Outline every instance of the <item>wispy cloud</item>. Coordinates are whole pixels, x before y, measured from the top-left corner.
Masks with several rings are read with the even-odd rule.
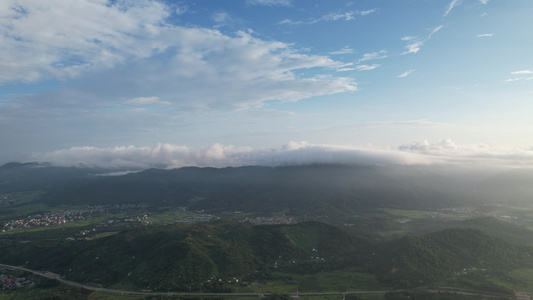
[[[434,34],[440,30],[445,26],[442,25],[440,25],[438,26],[431,31],[426,40],[429,40],[432,36]]]
[[[292,5],[292,0],[246,0],[246,3],[250,5],[269,6],[288,6]]]
[[[422,48],[420,47],[424,45],[425,44],[421,41],[418,41],[410,43],[406,46],[407,49],[408,50],[402,53],[400,54],[403,55],[411,53],[416,53]]]
[[[479,34],[475,36],[477,37],[492,37],[493,35],[492,33],[488,33],[486,34]]]
[[[520,70],[518,71],[514,71],[510,73],[512,74],[533,74],[533,70]]]
[[[409,36],[401,38],[402,40],[410,42],[406,45],[407,51],[400,54],[403,55],[413,53],[415,54],[419,52],[424,43],[431,39],[434,34],[439,31],[444,27],[444,25],[440,25],[435,28],[431,30],[431,31],[425,39],[421,40],[413,36]]]
[[[408,76],[414,72],[416,70],[412,69],[410,70],[409,70],[397,76],[399,78],[403,78]]]
[[[371,10],[359,11],[358,10],[358,14],[361,14],[359,15],[364,16],[375,12],[377,10],[375,9],[369,9]]]
[[[123,102],[126,104],[136,105],[153,104],[163,104],[167,105],[171,104],[170,102],[166,101],[161,101],[159,97],[154,97],[142,97],[132,98],[125,101]]]
[[[418,38],[415,36],[405,36],[400,39],[404,41],[408,41]]]
[[[353,11],[348,11],[350,12],[342,12],[326,14],[319,18],[311,21],[308,23],[316,23],[324,21],[326,22],[331,21],[350,21],[355,19],[354,15],[357,13]]]
[[[478,0],[483,4],[487,4],[489,1],[490,0]]]
[[[383,59],[388,57],[388,52],[385,50],[381,50],[377,52],[375,52],[365,53],[358,61],[358,63],[366,61],[379,59]]]
[[[338,68],[336,71],[340,72],[353,71],[357,69],[351,67],[348,67],[344,68]]]
[[[310,24],[314,24],[322,22],[346,21],[352,21],[356,19],[355,17],[356,15],[365,16],[370,14],[376,11],[378,9],[370,9],[372,10],[358,11],[351,11],[341,12],[329,13],[321,16],[317,18],[312,18],[305,21],[296,21],[289,19],[284,19],[276,24],[282,25],[286,24],[289,25]]]
[[[366,71],[375,69],[380,66],[379,64],[375,64],[369,65],[363,64],[365,65],[357,65],[356,68],[358,71]]]
[[[350,47],[346,46],[340,50],[328,53],[331,55],[335,55],[350,54],[355,53],[355,50]]]
[[[285,19],[277,23],[279,25],[297,25],[304,24],[304,22],[300,21],[294,21],[289,19]]]
[[[503,81],[508,82],[527,80],[533,80],[533,77],[527,77],[524,76],[520,77],[510,78]],[[516,75],[524,75],[533,74],[533,71],[531,70],[518,70],[520,71],[515,71],[511,72],[511,74]]]
[[[459,0],[453,0],[449,3],[448,7],[443,16],[447,16],[456,5],[458,4]]]
[[[506,79],[505,82],[521,81],[522,80],[533,80],[533,77],[517,77],[519,78],[514,78]]]

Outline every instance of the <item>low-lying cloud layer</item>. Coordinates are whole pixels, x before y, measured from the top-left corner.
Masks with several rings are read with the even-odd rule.
[[[401,146],[397,148],[384,149],[329,145],[316,145],[303,142],[291,142],[277,149],[257,149],[246,147],[225,146],[220,144],[215,144],[208,148],[197,148],[168,144],[158,144],[154,147],[136,147],[132,146],[108,148],[82,147],[77,147],[45,153],[34,153],[32,160],[50,163],[57,166],[77,166],[98,167],[114,169],[176,168],[188,166],[209,167],[218,167],[252,165],[274,166],[287,165],[298,165],[320,163],[365,165],[425,165],[436,164],[440,165],[455,164],[464,164],[502,166],[533,166],[533,147],[510,147],[479,144],[471,145],[457,145],[450,140],[444,140],[432,144],[426,141]]]

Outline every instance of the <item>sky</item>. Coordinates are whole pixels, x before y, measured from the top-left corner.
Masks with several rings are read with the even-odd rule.
[[[348,162],[366,164],[494,163],[515,166],[533,166],[533,17],[533,2],[529,0],[334,0],[190,0],[176,1],[150,0],[1,0],[0,5],[0,164],[12,161],[47,161],[61,166],[80,165],[107,167],[154,167],[266,165],[318,162]]]

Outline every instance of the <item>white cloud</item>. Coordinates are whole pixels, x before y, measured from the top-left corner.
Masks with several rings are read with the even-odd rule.
[[[400,54],[403,55],[411,53],[417,53],[420,49],[422,45],[423,47],[423,42],[420,41],[414,42],[407,45],[406,47],[408,50]]]
[[[478,0],[483,4],[487,4],[489,1],[490,0]]]
[[[521,76],[523,77],[518,77],[507,79],[506,78],[505,82],[510,82],[524,80],[533,80],[533,77],[527,77]],[[516,75],[522,75],[533,74],[533,71],[529,70],[518,70],[520,71],[515,71],[511,72],[511,74]]]
[[[449,4],[447,9],[443,16],[447,16],[456,5],[458,4],[459,0],[452,0]]]
[[[366,64],[364,65],[357,65],[356,68],[358,71],[364,71],[371,70],[375,69],[381,65],[377,64],[367,65]]]
[[[161,101],[159,97],[138,97],[136,98],[132,98],[125,101],[124,103],[129,104],[135,105],[152,104],[164,104],[168,105],[171,103],[167,101]]]
[[[349,67],[347,68],[339,68],[335,71],[342,72],[349,71],[353,71],[357,69]]]
[[[514,71],[510,73],[512,74],[533,74],[533,71],[531,70],[521,70],[519,71]]]
[[[293,21],[289,19],[285,19],[277,23],[279,25],[284,25],[286,24],[291,25],[295,25],[304,24],[304,22],[300,21]]]
[[[477,160],[480,162],[490,161],[496,164],[521,165],[533,165],[533,147],[529,146],[516,146],[484,144],[476,144],[458,145],[450,139],[445,139],[434,143],[431,143],[426,140],[422,142],[417,142],[410,144],[402,145],[397,148],[401,151],[429,155],[433,157],[447,157],[448,160]]]
[[[402,78],[403,78],[413,73],[416,70],[410,69],[412,70],[409,70],[397,76],[397,77]]]
[[[131,146],[107,148],[83,147],[77,147],[45,153],[34,153],[32,158],[37,161],[48,162],[57,166],[70,166],[83,165],[91,167],[143,169],[152,167],[163,168],[176,168],[188,166],[211,167],[218,167],[252,165],[274,166],[287,165],[296,165],[318,163],[333,163],[375,165],[387,164],[394,165],[419,164],[427,164],[435,162],[430,158],[419,155],[396,151],[373,149],[366,149],[347,146],[325,145],[313,145],[306,142],[290,142],[279,149],[254,149],[247,147],[238,147],[215,144],[208,148],[194,148],[169,144],[158,144],[154,147],[137,147]]]
[[[365,53],[358,61],[359,63],[365,61],[379,59],[383,59],[388,57],[388,54],[386,50],[381,50],[377,52]]]
[[[486,34],[481,34],[475,36],[477,37],[491,37],[494,35],[492,33],[488,33]]]
[[[405,36],[400,39],[404,41],[408,41],[418,38],[415,36]]]
[[[73,76],[77,79],[91,82],[91,86],[79,85],[56,93],[57,98],[49,101],[68,103],[76,100],[81,107],[83,101],[94,107],[98,104],[112,105],[113,101],[123,103],[123,99],[131,99],[156,94],[167,102],[190,107],[243,108],[260,106],[267,100],[294,101],[309,97],[356,90],[354,79],[326,75],[346,65],[326,56],[302,54],[290,44],[258,39],[248,32],[238,32],[232,35],[226,35],[217,30],[194,27],[182,27],[166,23],[170,8],[161,3],[147,0],[128,2],[119,1],[109,6],[106,1],[68,1],[47,1],[27,0],[22,5],[25,13],[8,8],[7,16],[0,19],[0,27],[6,32],[0,44],[0,82],[23,80],[28,81],[52,78],[68,79]],[[301,77],[295,70],[309,69],[324,70],[315,77]],[[18,107],[24,111],[24,104],[47,106],[36,94]]]
[[[270,6],[289,6],[293,3],[292,2],[291,0],[246,0],[246,3],[251,5]]]
[[[100,68],[109,68],[126,60],[147,57],[164,50],[168,45],[155,39],[166,28],[161,25],[169,15],[168,7],[160,3],[144,0],[133,2],[117,2],[113,5],[108,6],[106,1],[47,1],[30,0],[14,4],[5,10],[0,22],[0,27],[4,33],[0,46],[0,82],[20,80],[31,81],[53,77],[66,77],[75,76],[83,72]]]
[[[376,9],[369,9],[371,10],[359,11],[358,12],[359,14],[363,16],[370,14],[376,11]]]
[[[369,147],[361,147],[334,145],[321,145],[313,144],[303,141],[298,142],[292,141],[278,149],[271,149],[229,146],[215,144],[207,148],[197,148],[168,144],[158,144],[153,147],[140,147],[128,146],[107,148],[85,147],[76,147],[44,153],[34,153],[32,159],[41,162],[49,162],[57,166],[74,166],[82,164],[91,167],[134,169],[144,169],[153,167],[162,168],[176,168],[188,166],[211,167],[218,167],[252,165],[274,166],[322,163],[354,164],[361,165],[409,165],[452,164],[469,162],[482,164],[492,162],[504,165],[527,165],[533,163],[533,147],[508,146],[480,144],[466,145],[458,145],[448,139],[436,143],[422,142],[417,142],[400,146],[396,149],[381,149]]]
[[[310,21],[311,25],[313,23],[317,23],[323,21],[350,21],[355,19],[354,14],[356,14],[356,12],[350,11],[351,12],[347,12],[341,13],[342,12],[337,13],[333,13],[327,14],[317,19]]]
[[[524,78],[512,78],[504,80],[506,82],[511,82],[521,80]]]

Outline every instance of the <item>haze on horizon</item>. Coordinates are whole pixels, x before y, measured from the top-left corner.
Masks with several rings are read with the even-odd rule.
[[[533,26],[533,4],[527,0],[455,0],[402,2],[381,0],[343,1],[269,0],[207,1],[49,0],[5,0],[0,2],[0,163],[12,161],[45,161],[64,166],[80,164],[103,167],[130,167],[233,166],[254,164],[275,165],[291,163],[334,162],[369,164],[493,164],[511,166],[533,166],[533,103],[533,37],[529,31]]]

